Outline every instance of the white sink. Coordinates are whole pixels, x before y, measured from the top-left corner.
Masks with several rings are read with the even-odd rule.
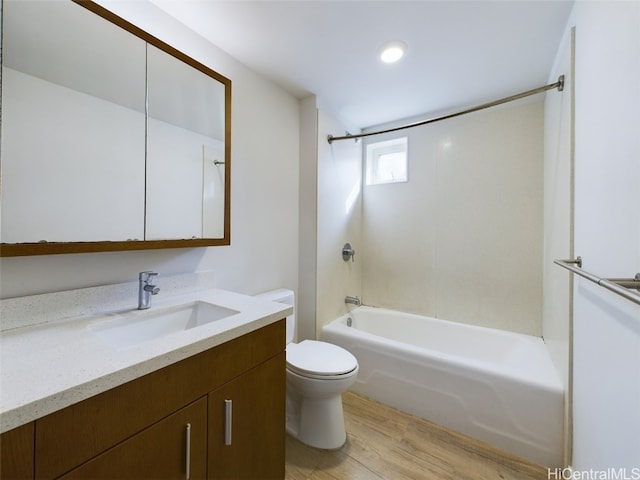
[[[95,334],[107,342],[119,348],[125,348],[145,342],[188,330],[220,320],[239,313],[238,311],[217,305],[199,301],[157,310],[136,311],[121,315],[120,318],[93,325],[89,327]]]

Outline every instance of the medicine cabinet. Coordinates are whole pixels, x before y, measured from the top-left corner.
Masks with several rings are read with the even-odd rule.
[[[231,84],[230,80],[93,2],[85,0],[3,0],[1,179],[2,183],[1,256],[10,256],[226,245],[230,243],[230,133]]]

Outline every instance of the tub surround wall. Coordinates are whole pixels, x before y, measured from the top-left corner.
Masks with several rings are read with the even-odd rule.
[[[99,2],[117,14],[226,76],[232,80],[232,130],[231,245],[227,247],[202,248],[5,258],[0,259],[1,276],[0,283],[2,298],[7,298],[107,284],[127,282],[136,279],[139,271],[153,269],[164,275],[216,270],[216,287],[252,294],[283,286],[296,289],[298,272],[298,212],[299,106],[296,98],[252,71],[169,16],[148,1],[126,2],[104,0]]]
[[[346,312],[347,308],[344,301],[346,295],[361,295],[361,270],[364,263],[362,252],[363,248],[363,240],[361,230],[361,210],[362,142],[346,141],[327,143],[328,134],[341,134],[348,130],[356,134],[356,129],[347,127],[343,122],[319,108],[318,113],[318,156],[317,173],[318,191],[317,216],[317,247],[316,338],[320,338],[322,326]],[[345,262],[342,257],[342,246],[348,241],[356,251],[355,261]]]
[[[541,295],[543,131],[543,103],[512,104],[509,108],[495,109],[375,138],[369,142],[408,135],[409,182],[363,187],[363,234],[364,248],[360,257],[363,263],[363,301],[368,304],[455,321],[503,329],[526,334],[541,335]]]
[[[554,259],[573,258],[573,145],[574,131],[573,127],[574,111],[573,96],[574,88],[573,61],[575,34],[574,30],[567,30],[560,45],[554,66],[549,79],[557,79],[560,74],[565,76],[564,90],[560,92],[554,91],[546,93],[545,102],[544,209],[543,282],[543,336],[548,350],[565,388],[565,452],[564,465],[571,464],[571,395],[570,344],[572,311],[571,306],[571,278],[565,271],[553,263]]]
[[[300,146],[300,227],[299,294],[297,298],[297,340],[321,338],[321,327],[346,311],[345,295],[361,295],[361,258],[358,251],[361,244],[361,142],[337,142],[331,145],[327,141],[328,134],[359,131],[323,110],[321,98],[310,96],[300,102],[301,113]],[[349,241],[357,251],[355,262],[344,262],[341,253],[342,246]]]

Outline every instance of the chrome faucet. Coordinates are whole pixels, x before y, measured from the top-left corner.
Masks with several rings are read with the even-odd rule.
[[[357,306],[361,306],[361,302],[357,295],[354,297],[350,296],[346,296],[345,299],[345,304],[353,304]]]
[[[153,275],[157,277],[158,273],[151,271],[145,271],[139,273],[139,288],[138,305],[138,309],[146,309],[150,308],[151,304],[151,295],[156,295],[161,290],[156,286],[151,283]]]

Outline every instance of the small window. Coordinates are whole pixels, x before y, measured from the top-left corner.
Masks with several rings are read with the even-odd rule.
[[[403,137],[396,139],[374,143],[367,145],[366,154],[366,185],[372,185],[401,182],[407,182],[408,178],[407,171],[407,137]]]

